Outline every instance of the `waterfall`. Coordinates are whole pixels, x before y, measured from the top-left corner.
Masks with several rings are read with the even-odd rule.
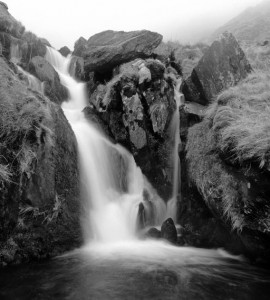
[[[179,158],[179,146],[181,145],[180,130],[180,114],[179,109],[181,104],[183,104],[184,100],[183,94],[180,91],[180,87],[182,83],[182,78],[176,79],[176,84],[174,92],[176,104],[176,109],[173,116],[172,123],[172,129],[174,133],[174,138],[173,161],[173,187],[172,198],[168,201],[167,206],[167,217],[171,217],[176,223],[177,202],[179,198],[178,192],[181,188],[181,162]]]
[[[63,103],[62,107],[67,118],[75,134],[77,140],[80,162],[82,189],[86,199],[85,204],[84,228],[85,236],[87,242],[93,238],[100,242],[110,242],[136,239],[136,226],[139,204],[144,202],[146,209],[150,200],[153,207],[154,216],[151,225],[157,225],[166,217],[166,204],[152,191],[154,190],[143,175],[139,167],[137,167],[133,157],[126,149],[119,145],[111,143],[93,124],[86,119],[82,111],[87,104],[86,87],[84,83],[78,82],[68,74],[68,69],[71,57],[65,58],[57,51],[49,47],[47,49],[46,58],[53,66],[60,76],[61,83],[67,87],[70,95],[68,101]]]

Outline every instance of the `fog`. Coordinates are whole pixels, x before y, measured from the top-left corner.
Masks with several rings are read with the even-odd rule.
[[[146,29],[158,32],[163,35],[165,40],[178,40],[182,42],[189,43],[198,41],[205,37],[218,27],[225,23],[248,7],[258,4],[262,0],[228,0],[224,1],[218,0],[169,0],[165,1],[153,0],[138,0],[134,1],[120,0],[71,0],[62,1],[52,0],[43,1],[33,0],[26,0],[22,1],[14,0],[6,0],[10,13],[24,24],[27,30],[34,32],[39,36],[48,39],[55,48],[59,48],[65,45],[72,49],[75,41],[81,36],[88,38],[94,34],[107,29],[130,31],[135,30]]]

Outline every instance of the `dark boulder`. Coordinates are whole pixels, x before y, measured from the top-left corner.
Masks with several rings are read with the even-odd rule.
[[[35,76],[42,82],[44,82],[45,86],[44,89],[45,95],[49,97],[52,101],[58,104],[60,104],[67,99],[68,95],[68,92],[66,88],[60,83],[60,79],[58,74],[48,61],[42,57],[38,56],[31,58],[31,60],[29,66],[29,71]]]
[[[208,105],[217,94],[226,89],[237,84],[241,80],[245,78],[252,70],[250,65],[245,56],[243,51],[232,34],[225,32],[211,45],[192,72],[191,76],[184,82],[183,88],[183,92],[187,101],[197,102],[204,105]]]
[[[71,50],[66,46],[63,47],[58,50],[64,57],[67,57],[71,52]]]
[[[80,227],[79,174],[77,158],[77,143],[73,132],[60,107],[38,93],[29,90],[11,68],[12,64],[10,64],[0,57],[0,101],[1,107],[0,116],[1,138],[0,177],[0,264],[15,263],[54,256],[80,245],[82,238]]]
[[[159,239],[161,238],[161,234],[160,230],[157,230],[159,229],[152,227],[154,228],[150,228],[146,233],[146,237],[152,238],[155,239]]]
[[[145,226],[146,221],[145,210],[144,204],[141,202],[139,205],[138,209],[137,222],[137,228],[140,230],[144,228]]]
[[[150,56],[153,50],[158,46],[162,39],[160,34],[146,30],[129,32],[108,30],[97,34],[89,38],[85,47],[86,47],[83,53],[83,57],[85,61],[85,71],[87,72],[96,71],[102,73],[106,73],[119,65],[137,58],[145,58]]]
[[[170,242],[174,244],[177,242],[177,231],[174,222],[171,218],[168,218],[168,219],[164,221],[161,227],[161,238],[165,239]]]

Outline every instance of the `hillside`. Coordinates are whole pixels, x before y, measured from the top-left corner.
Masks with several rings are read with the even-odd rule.
[[[217,36],[225,31],[231,32],[239,41],[252,42],[261,42],[270,38],[270,1],[266,0],[256,6],[248,8],[243,12],[231,20],[221,27],[216,30],[212,35],[209,40],[213,41]]]

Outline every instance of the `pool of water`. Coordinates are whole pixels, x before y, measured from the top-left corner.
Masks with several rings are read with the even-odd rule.
[[[0,270],[0,299],[26,299],[68,299],[72,300],[95,299],[197,299],[270,299],[270,271],[251,266],[240,257],[234,257],[221,250],[212,250],[184,247],[176,247],[160,242],[130,242],[126,243],[104,244],[93,244],[46,262],[17,266],[8,267]]]

